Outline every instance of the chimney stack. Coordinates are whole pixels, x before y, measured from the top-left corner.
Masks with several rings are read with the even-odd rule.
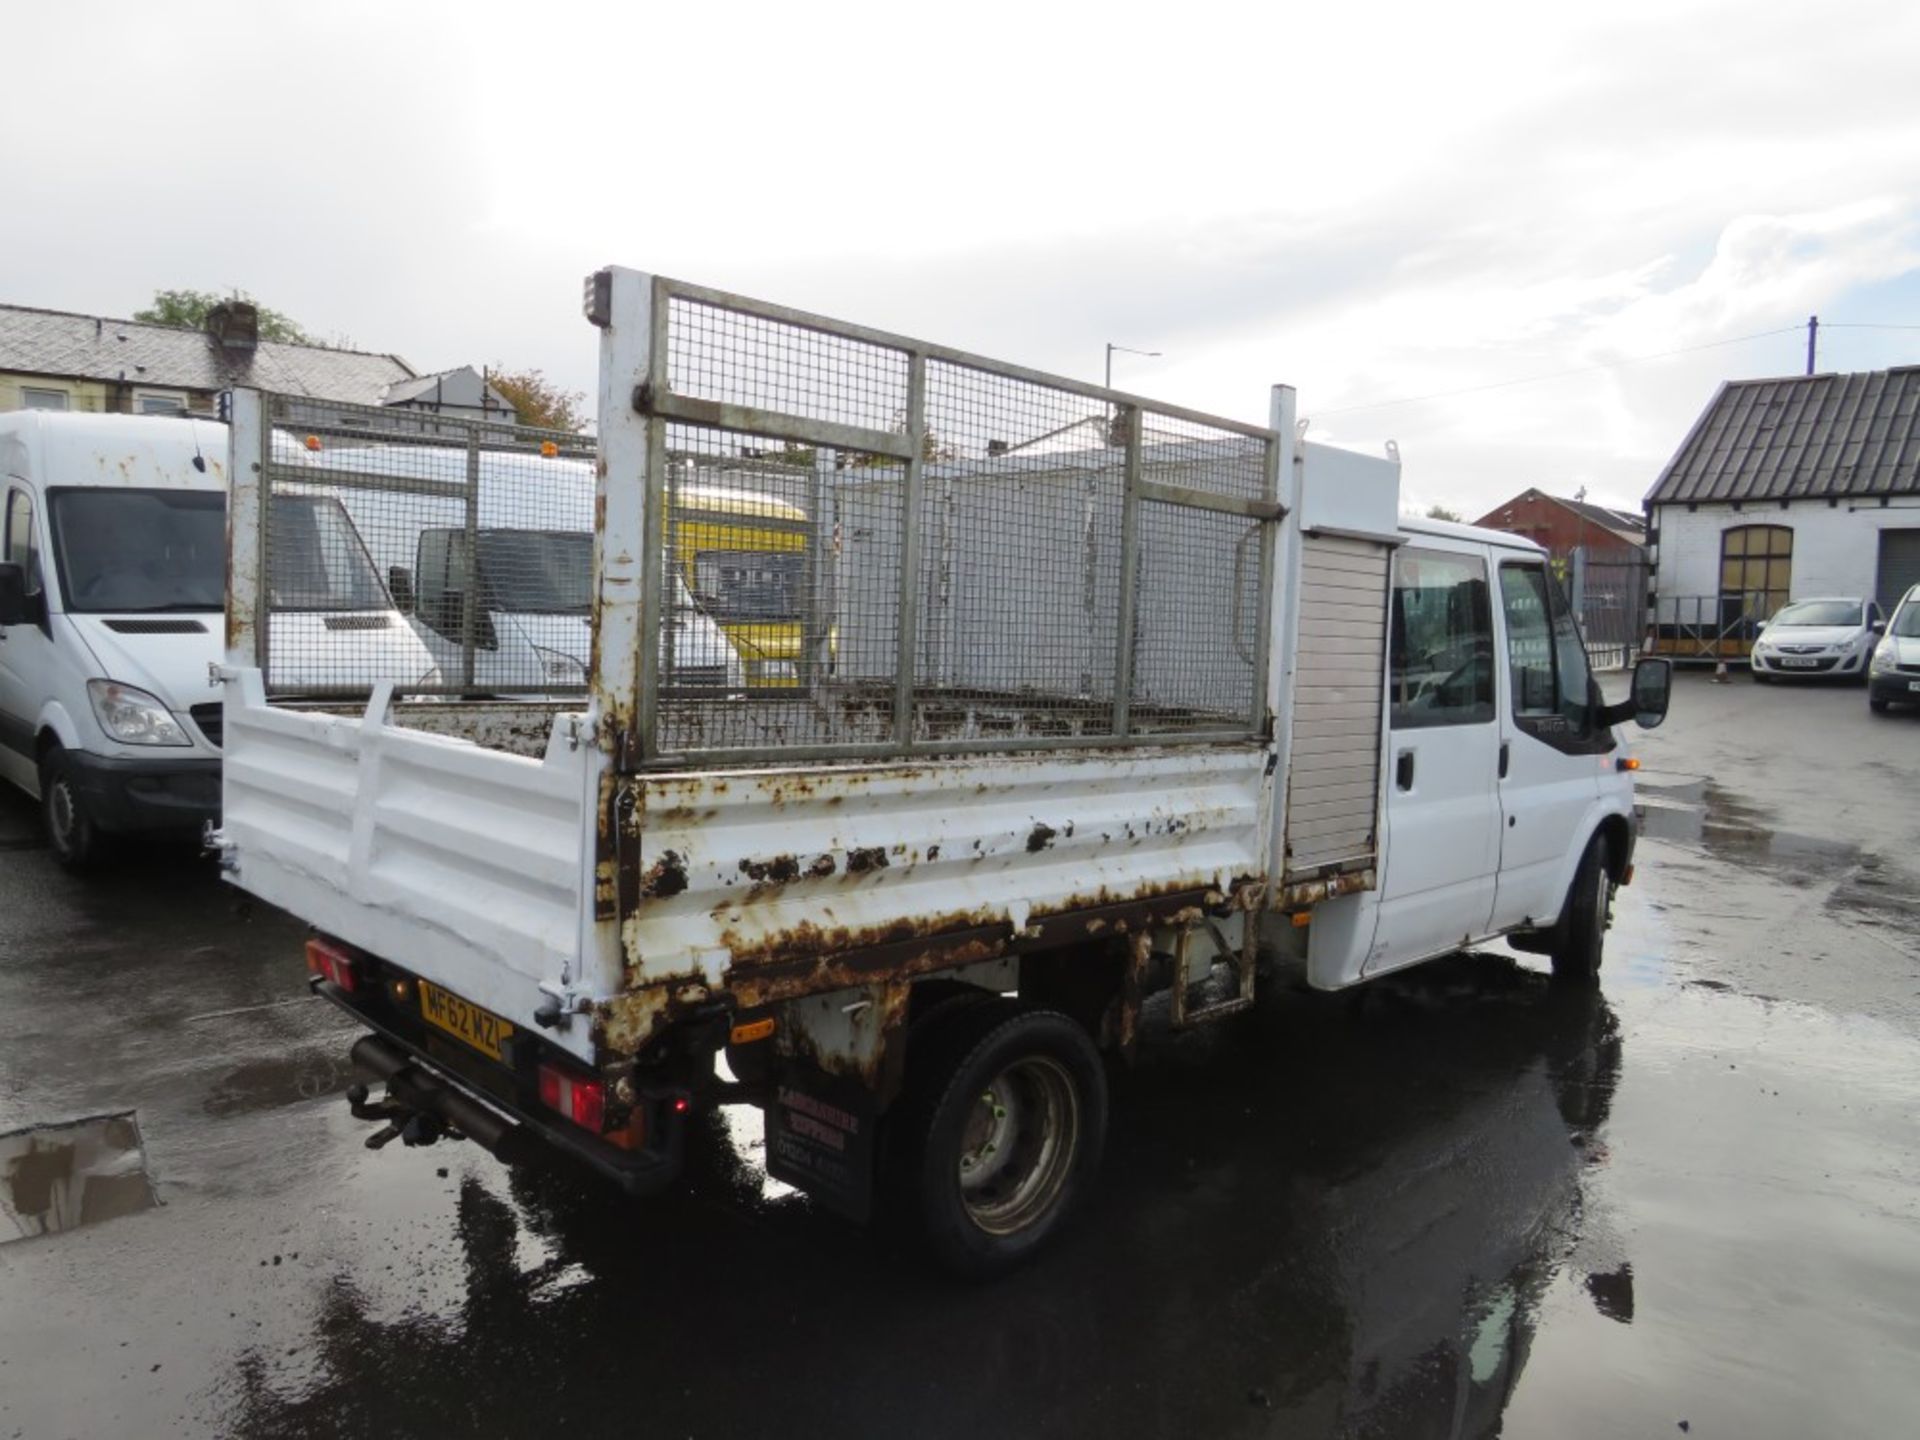
[[[258,344],[259,319],[257,307],[248,301],[234,300],[217,304],[207,313],[206,330],[226,352],[237,354],[251,354]]]

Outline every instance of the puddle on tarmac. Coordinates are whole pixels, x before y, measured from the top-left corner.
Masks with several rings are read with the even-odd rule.
[[[144,1147],[135,1113],[130,1111],[0,1134],[0,1244],[77,1228],[151,1208],[158,1203],[146,1167]]]
[[[1801,883],[1838,874],[1862,862],[1860,845],[1778,830],[1762,822],[1765,813],[1708,780],[1665,784],[1650,788],[1636,799],[1642,836],[1697,845],[1716,858],[1736,864],[1757,865],[1780,872],[1788,881]]]

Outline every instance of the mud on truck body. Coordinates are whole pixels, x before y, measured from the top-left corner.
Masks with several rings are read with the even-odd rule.
[[[858,1218],[884,1197],[911,1217],[950,1268],[991,1273],[1039,1247],[1093,1182],[1107,1116],[1103,1053],[1130,1055],[1149,1012],[1181,1028],[1249,1007],[1259,955],[1287,956],[1329,988],[1381,969],[1361,921],[1379,883],[1391,556],[1398,543],[1398,464],[1297,439],[1291,390],[1273,391],[1269,425],[1244,424],[664,278],[613,268],[588,279],[585,308],[600,344],[590,663],[583,689],[553,692],[534,674],[503,700],[474,694],[472,657],[426,686],[315,696],[279,682],[298,660],[268,646],[270,498],[285,487],[349,485],[362,528],[381,526],[381,496],[466,495],[474,526],[482,454],[524,453],[537,512],[538,458],[578,439],[448,420],[376,465],[380,416],[248,392],[235,405],[222,853],[231,881],[310,922],[312,987],[370,1028],[353,1053],[386,1094],[350,1093],[376,1144],[460,1134],[501,1152],[544,1139],[640,1195],[675,1180],[692,1111],[742,1101],[765,1109],[769,1173]],[[794,662],[744,689],[690,683],[675,643],[692,606],[738,629],[762,615]],[[765,555],[700,546],[701,506],[721,494],[731,524],[763,496],[766,529],[793,535]],[[485,644],[483,576],[465,588],[465,644]],[[423,443],[467,456],[467,472],[408,468]],[[1629,841],[1608,840],[1601,891],[1623,875]],[[334,446],[358,449],[351,471],[327,470]],[[1621,824],[1616,798],[1583,823]],[[405,554],[411,536],[366,536]]]

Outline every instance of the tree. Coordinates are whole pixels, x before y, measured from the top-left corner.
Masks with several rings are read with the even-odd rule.
[[[1442,504],[1436,503],[1428,507],[1425,518],[1458,523],[1463,519],[1460,513]]]
[[[513,372],[497,366],[487,371],[487,382],[504,395],[515,411],[521,425],[579,433],[586,428],[589,418],[584,409],[585,397],[582,392],[565,390],[548,380],[537,367]]]
[[[134,321],[178,328],[200,330],[205,328],[208,313],[216,306],[233,301],[254,304],[258,315],[258,335],[261,340],[301,344],[315,343],[308,332],[286,314],[258,304],[243,291],[235,289],[230,296],[213,292],[188,289],[157,290],[150,305],[133,313]]]

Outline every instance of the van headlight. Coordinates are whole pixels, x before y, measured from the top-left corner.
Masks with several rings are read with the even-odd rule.
[[[123,744],[157,746],[189,746],[192,742],[166,706],[149,692],[107,680],[97,679],[88,681],[87,692],[97,718],[107,736]]]
[[[585,685],[587,678],[587,668],[585,662],[564,652],[535,646],[534,651],[540,662],[544,678],[549,683],[572,685]]]
[[[1889,643],[1882,642],[1874,652],[1869,669],[1874,672],[1884,672],[1894,670],[1896,663],[1895,647]]]

